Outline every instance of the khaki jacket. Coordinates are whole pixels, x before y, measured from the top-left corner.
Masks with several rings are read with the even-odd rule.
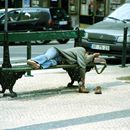
[[[85,79],[83,78],[85,78],[86,66],[88,63],[92,62],[94,57],[92,56],[94,55],[88,55],[88,54],[85,49],[86,48],[80,47],[73,47],[75,48],[64,49],[66,50],[61,50],[57,48],[61,54],[64,58],[67,63],[70,64],[78,64],[80,67],[80,74],[81,78]]]

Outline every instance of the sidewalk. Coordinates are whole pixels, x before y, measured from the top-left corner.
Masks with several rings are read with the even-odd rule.
[[[122,68],[118,65],[109,65],[101,75],[96,74],[95,70],[91,70],[90,72],[86,73],[86,86],[89,88],[90,92],[89,94],[84,94],[78,93],[77,88],[71,89],[67,89],[65,88],[67,84],[70,80],[68,74],[64,70],[60,69],[47,70],[39,71],[32,71],[32,77],[28,77],[24,76],[15,83],[14,90],[18,94],[18,98],[2,97],[0,99],[0,130],[10,129],[17,130],[63,130],[130,130],[130,64],[127,64],[128,67]],[[93,89],[99,84],[102,88],[102,95],[95,95]],[[77,85],[77,83],[74,84]]]

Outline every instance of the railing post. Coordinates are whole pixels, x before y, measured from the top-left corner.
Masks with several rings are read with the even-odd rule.
[[[122,67],[126,67],[126,64],[125,66],[126,62],[126,58],[127,48],[127,34],[128,28],[125,24],[124,30],[123,41],[122,54]]]
[[[8,11],[8,0],[5,0],[5,17],[4,30],[4,41],[3,45],[4,43],[3,48],[3,62],[2,67],[11,67],[10,59],[9,48],[8,34],[8,13],[7,15]]]
[[[27,60],[30,59],[31,59],[31,42],[29,42],[31,41],[27,42]],[[30,70],[28,71],[27,72],[27,76],[31,76],[31,70]]]
[[[77,34],[77,38],[75,38],[74,43],[74,47],[79,46],[80,46],[81,40],[81,36],[79,28],[77,27],[75,30]]]

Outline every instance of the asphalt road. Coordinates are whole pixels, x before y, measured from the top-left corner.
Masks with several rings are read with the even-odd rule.
[[[69,48],[74,46],[74,42],[75,41],[71,40],[66,44],[60,44],[56,41],[53,41],[45,45],[32,45],[31,51],[32,49],[32,55],[30,56],[34,57],[45,52],[47,49],[53,46],[54,46],[61,49]],[[21,45],[17,46],[19,45],[13,46],[12,45],[9,47],[10,53],[10,57],[11,63],[14,63],[26,61],[27,53],[27,46],[25,45]],[[4,63],[3,62],[3,48],[4,47],[0,46],[0,64]]]
[[[72,38],[67,44],[60,44],[56,41],[53,41],[45,45],[37,45],[39,44],[35,45],[33,44],[31,49],[32,51],[31,57],[34,57],[45,52],[47,49],[53,46],[57,47],[61,49],[63,49],[70,48],[74,46],[74,42]],[[25,45],[17,45],[15,46],[11,45],[9,49],[10,51],[10,59],[11,63],[13,63],[26,62],[27,56],[27,46]],[[108,64],[113,64],[111,65],[117,64],[121,64],[121,59],[119,59],[112,57],[106,57],[105,55],[105,59],[106,59]],[[3,62],[3,48],[4,47],[0,46],[0,64],[4,63]],[[130,63],[130,59],[127,59],[126,63]]]

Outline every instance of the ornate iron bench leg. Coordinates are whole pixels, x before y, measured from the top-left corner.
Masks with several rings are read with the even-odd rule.
[[[69,87],[73,87],[74,80],[70,80],[72,81],[68,83],[67,86],[67,87],[71,88]]]
[[[3,93],[3,97],[4,96],[16,97],[18,95],[13,91],[13,87],[17,79],[22,77],[22,75],[26,72],[1,72],[0,75],[0,82],[2,89],[2,91],[0,93]],[[11,94],[5,94],[6,89],[8,89],[10,93]]]
[[[5,89],[1,83],[2,88],[2,92],[1,90],[0,93],[4,93],[6,89],[6,87]]]
[[[73,84],[75,81],[78,81],[79,83],[80,79],[79,72],[79,68],[77,67],[78,68],[73,68],[69,69],[71,68],[65,69],[70,77],[71,81],[71,82],[68,83],[67,87],[71,88],[72,86],[72,88],[75,87]]]

